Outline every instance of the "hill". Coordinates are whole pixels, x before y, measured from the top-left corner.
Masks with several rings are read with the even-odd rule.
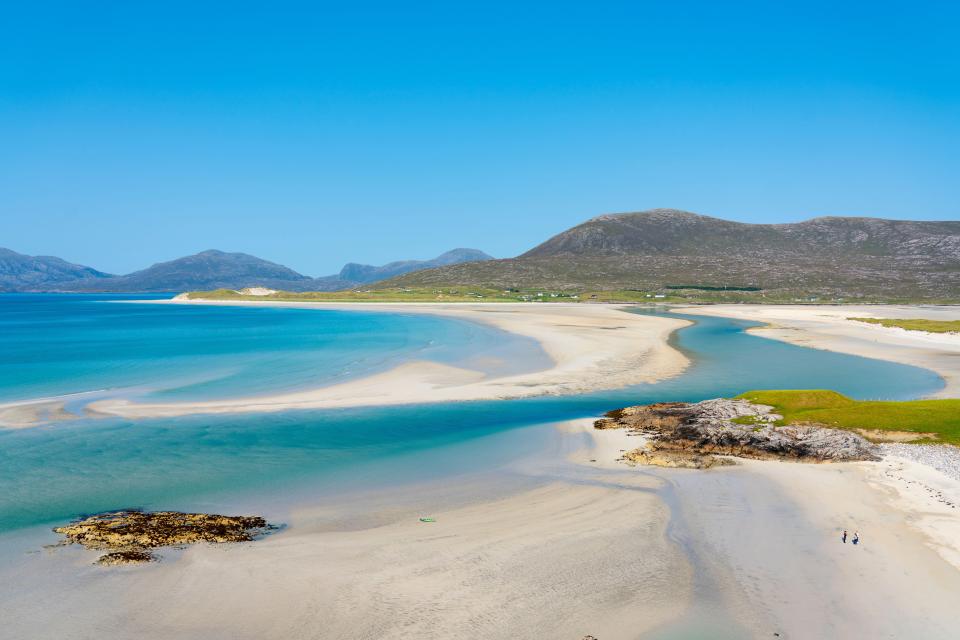
[[[334,291],[347,289],[421,270],[450,265],[472,262],[493,260],[492,257],[480,250],[465,248],[458,248],[446,252],[430,260],[414,260],[396,261],[380,266],[351,263],[346,264],[337,275],[318,278],[314,280],[315,290],[320,291]]]
[[[551,238],[514,259],[447,266],[405,275],[379,283],[377,287],[477,286],[520,289],[677,291],[687,289],[706,291],[728,288],[756,290],[742,297],[787,301],[799,298],[906,300],[960,300],[960,221],[927,222],[845,217],[827,217],[791,224],[747,224],[670,209],[656,209],[650,211],[598,216]]]
[[[108,280],[77,282],[64,288],[73,291],[123,292],[152,292],[181,291],[199,288],[210,288],[258,286],[299,290],[310,285],[312,279],[284,266],[243,253],[228,253],[216,250],[208,250],[200,253],[153,265],[148,268]]]
[[[18,253],[8,249],[0,248],[0,291],[45,291],[58,289],[70,283],[81,281],[106,281],[114,276],[86,266],[74,264],[59,258],[50,256],[31,256]]]

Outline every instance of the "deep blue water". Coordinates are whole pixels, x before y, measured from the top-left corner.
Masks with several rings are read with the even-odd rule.
[[[668,400],[696,400],[761,388],[831,388],[858,398],[908,399],[938,390],[943,383],[932,371],[794,346],[745,334],[746,322],[700,317],[696,325],[676,333],[676,344],[693,358],[694,364],[683,376],[660,383],[580,396],[344,410],[302,411],[260,415],[208,416],[132,421],[117,419],[82,420],[17,431],[0,431],[0,531],[71,518],[79,514],[131,506],[180,509],[202,504],[214,507],[233,504],[229,496],[256,495],[267,503],[284,500],[294,488],[320,493],[348,486],[390,484],[491,468],[528,454],[547,442],[549,431],[537,425],[597,414],[626,404]],[[183,383],[176,366],[199,368],[206,357],[227,359],[240,351],[254,382],[266,370],[286,386],[306,383],[305,361],[288,332],[302,337],[313,326],[347,325],[340,338],[312,344],[310,351],[319,358],[328,350],[345,352],[321,368],[321,374],[337,376],[335,362],[355,362],[349,351],[357,340],[384,364],[433,348],[435,357],[469,361],[471,355],[463,350],[528,348],[492,330],[442,319],[370,314],[374,318],[342,318],[338,312],[109,304],[84,300],[82,315],[90,305],[98,319],[86,323],[67,314],[63,321],[75,338],[87,331],[99,348],[88,352],[96,363],[101,353],[137,352],[149,373],[135,383],[162,389],[164,372],[173,372],[178,390]],[[50,396],[71,391],[71,378],[54,362],[50,378],[43,375],[43,356],[36,363],[20,350],[20,364],[30,373],[26,384],[17,376],[18,366],[3,362],[0,395],[16,396],[28,388]],[[148,352],[163,360],[169,353],[132,349],[129,342],[145,325],[176,332],[178,345],[186,342],[202,350],[194,362],[187,347],[178,356],[180,364],[166,363],[156,368]],[[0,351],[22,349],[10,341],[40,345],[20,300],[15,338],[0,334]],[[116,357],[106,357],[108,372],[90,363],[79,365],[86,379],[110,379],[115,386],[129,385],[121,373],[134,369],[112,367]],[[46,299],[36,333],[55,338],[60,330],[56,307],[78,303]],[[115,344],[102,322],[127,328]],[[247,321],[258,338],[249,341],[237,327]],[[229,383],[231,394],[247,384],[241,375]],[[396,339],[397,323],[406,323],[404,340]],[[480,332],[457,347],[466,330]],[[265,370],[260,349],[270,351]],[[432,332],[429,340],[418,331]]]

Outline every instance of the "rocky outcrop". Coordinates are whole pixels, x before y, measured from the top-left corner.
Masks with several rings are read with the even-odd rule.
[[[225,516],[217,514],[184,513],[167,511],[149,512],[127,510],[94,515],[53,530],[65,536],[64,544],[80,544],[89,549],[102,550],[111,552],[100,557],[97,563],[110,565],[148,562],[158,559],[149,550],[157,547],[186,545],[203,542],[214,543],[240,542],[251,541],[258,535],[274,528],[261,517],[253,516]]]
[[[626,428],[646,437],[646,445],[624,454],[625,461],[674,467],[703,468],[726,463],[721,456],[761,459],[786,459],[811,462],[866,460],[878,460],[877,447],[856,433],[810,424],[778,425],[783,417],[772,412],[772,407],[754,404],[745,400],[716,399],[695,403],[661,403],[623,408],[609,413],[594,424],[597,429]]]

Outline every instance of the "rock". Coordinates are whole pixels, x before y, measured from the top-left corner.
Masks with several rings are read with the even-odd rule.
[[[704,469],[716,466],[724,466],[736,464],[733,460],[725,457],[719,457],[708,454],[701,454],[685,451],[664,451],[652,449],[639,448],[623,454],[622,459],[629,462],[671,468],[685,468]]]
[[[136,564],[155,561],[158,559],[154,554],[144,551],[131,550],[114,552],[103,555],[97,560],[97,564],[104,565],[115,565]]]
[[[250,516],[225,516],[217,514],[184,513],[167,511],[149,512],[126,510],[95,515],[53,530],[66,537],[64,544],[77,543],[89,549],[112,551],[98,559],[99,564],[123,564],[154,561],[156,557],[147,550],[158,547],[191,544],[203,542],[218,543],[252,541],[257,534],[273,529],[262,517]]]
[[[858,434],[814,424],[776,425],[783,417],[772,412],[772,407],[753,404],[745,400],[714,399],[696,403],[661,403],[623,408],[609,413],[595,424],[597,429],[626,428],[649,438],[646,446],[628,453],[623,459],[649,464],[690,468],[707,468],[718,463],[717,455],[764,459],[790,459],[813,462],[879,459],[877,447]]]

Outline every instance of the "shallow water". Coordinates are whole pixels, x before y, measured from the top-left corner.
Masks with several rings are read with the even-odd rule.
[[[913,398],[938,390],[943,382],[932,372],[902,365],[798,347],[745,334],[747,323],[704,317],[676,334],[675,343],[692,357],[693,366],[681,376],[659,383],[579,396],[397,407],[135,420],[80,420],[24,430],[0,432],[0,532],[70,518],[80,514],[125,507],[226,510],[253,505],[272,516],[308,494],[313,497],[462,476],[504,466],[558,444],[556,432],[545,423],[596,415],[617,406],[664,400],[696,400],[761,388],[831,388],[858,398]],[[540,356],[533,346],[471,323],[417,316],[302,310],[108,304],[77,296],[47,297],[35,323],[23,303],[2,322],[16,333],[4,333],[0,341],[16,357],[0,366],[0,396],[53,395],[85,390],[75,379],[125,387],[148,387],[153,393],[192,394],[240,393],[249,384],[262,391],[266,373],[278,386],[302,386],[315,374],[321,380],[429,354],[451,362],[464,362],[490,349],[517,353],[515,366],[532,366]],[[196,370],[228,362],[235,368],[229,376],[190,381],[181,369]],[[65,364],[63,353],[54,357],[50,341],[69,351],[70,343],[61,332],[84,345],[83,354]],[[175,356],[142,344],[167,331]],[[319,326],[330,331],[325,337],[300,348],[304,335],[316,335]],[[76,305],[58,321],[58,305]],[[190,345],[215,344],[194,354]],[[344,327],[335,340],[330,327]],[[309,363],[311,353],[322,363]]]
[[[547,366],[551,361],[535,341],[474,323],[415,314],[260,307],[139,304],[129,301],[149,296],[0,294],[0,402],[93,392],[111,395],[138,395],[163,400],[209,399],[268,394],[324,385],[385,370],[412,359],[437,361],[500,375],[521,370],[530,371]]]

